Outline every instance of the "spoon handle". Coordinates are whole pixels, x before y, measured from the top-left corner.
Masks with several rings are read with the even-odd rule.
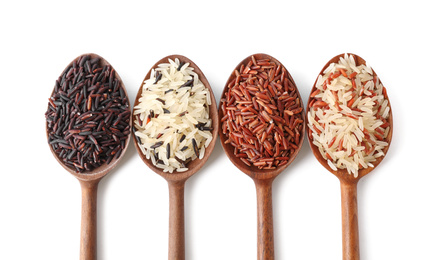
[[[185,260],[185,242],[184,219],[184,181],[174,182],[170,181],[168,182],[169,190],[169,237],[168,260]]]
[[[272,178],[267,180],[254,180],[256,186],[257,200],[257,219],[258,230],[257,234],[258,240],[258,247],[257,260],[274,260],[274,244],[273,221],[272,196]]]
[[[358,218],[357,195],[357,182],[349,183],[341,181],[341,187],[342,221],[342,226],[343,248],[343,260],[360,260],[359,247],[359,237]]]
[[[82,196],[81,227],[80,257],[80,260],[93,260],[97,259],[96,254],[96,216],[97,194],[98,182],[96,181],[80,181],[81,184]]]

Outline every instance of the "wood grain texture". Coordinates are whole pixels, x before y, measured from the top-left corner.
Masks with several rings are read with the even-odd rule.
[[[374,167],[363,168],[358,171],[358,177],[356,178],[345,169],[338,169],[335,171],[330,167],[319,151],[318,147],[312,143],[308,131],[307,132],[309,144],[315,157],[325,168],[339,179],[341,187],[342,228],[343,260],[360,260],[359,245],[358,207],[357,202],[357,184],[359,180],[375,169],[382,161],[386,155],[392,140],[393,130],[393,121],[392,108],[388,97],[388,106],[391,107],[389,114],[388,121],[390,124],[390,130],[386,139],[388,145],[383,150],[385,155],[378,158],[373,163]],[[338,62],[345,54],[340,54],[329,60],[321,70],[320,74],[322,75],[324,70],[333,62]],[[356,54],[347,53],[353,56],[357,65],[367,64],[365,60]],[[310,93],[313,93],[316,89],[317,78],[316,80]],[[308,101],[307,113],[310,110],[309,106],[311,99],[310,95]],[[308,125],[308,119],[306,116],[306,125]],[[377,75],[374,70],[373,73]]]
[[[225,144],[227,138],[223,132],[219,130],[219,135],[222,147],[230,161],[240,170],[253,179],[256,187],[257,201],[257,230],[258,228],[257,237],[257,252],[258,260],[274,260],[274,236],[273,219],[272,196],[272,183],[277,176],[282,172],[294,161],[302,146],[305,135],[305,127],[304,124],[300,133],[300,138],[298,148],[290,155],[289,159],[285,165],[270,170],[264,169],[260,169],[254,166],[248,166],[234,155],[234,147],[230,144]],[[227,87],[235,78],[234,70],[238,70],[243,63],[245,66],[253,55],[256,59],[269,59],[278,65],[280,65],[286,69],[286,77],[288,77],[296,89],[297,99],[299,99],[301,107],[303,103],[298,89],[290,73],[282,63],[270,55],[258,53],[247,57],[238,64],[232,72],[226,83],[220,99],[225,98]],[[223,118],[224,115],[222,109],[219,109],[219,118]],[[303,119],[305,114],[304,108],[301,114]]]
[[[255,184],[256,188],[257,200],[257,239],[258,243],[257,260],[269,260],[274,259],[274,235],[273,218],[272,195],[272,185],[273,179],[261,180],[254,179]]]
[[[169,240],[168,255],[168,259],[177,260],[185,260],[185,234],[184,211],[184,181],[180,181],[176,182],[172,181],[168,181],[169,191]]]
[[[97,221],[97,200],[98,180],[96,181],[80,181],[82,194],[81,226],[81,231],[80,236],[81,240],[80,245],[80,260],[93,260],[97,259]]]
[[[358,216],[357,193],[357,183],[351,182],[345,182],[341,181],[341,198],[342,220],[342,234],[343,256],[343,260],[360,260],[359,247],[359,237]]]
[[[142,95],[144,81],[150,78],[152,70],[162,63],[168,63],[168,59],[175,60],[177,57],[181,62],[190,63],[190,65],[198,75],[200,80],[209,91],[210,95],[211,103],[209,107],[210,117],[212,121],[212,140],[209,145],[205,150],[204,159],[196,159],[187,164],[188,170],[184,172],[164,173],[163,170],[155,166],[142,152],[137,142],[134,142],[137,152],[144,163],[152,170],[164,178],[168,182],[169,192],[169,237],[168,260],[185,260],[185,245],[184,210],[184,187],[185,181],[202,168],[205,164],[213,150],[217,139],[219,123],[218,120],[218,112],[216,102],[213,91],[206,77],[197,65],[187,57],[180,55],[170,55],[161,59],[155,63],[146,75],[137,93],[136,98],[134,103],[134,107],[138,105],[140,96]],[[132,121],[136,119],[132,118]]]

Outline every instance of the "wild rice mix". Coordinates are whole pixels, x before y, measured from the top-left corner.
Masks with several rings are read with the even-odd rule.
[[[359,169],[370,167],[374,167],[373,162],[379,157],[384,155],[383,149],[388,145],[386,139],[390,130],[388,119],[390,113],[390,109],[386,91],[379,79],[367,65],[361,65],[357,66],[352,55],[345,54],[337,63],[330,64],[323,74],[318,76],[316,84],[316,89],[310,96],[308,116],[309,137],[312,143],[317,146],[321,154],[333,170],[345,169],[357,178]]]
[[[134,109],[134,131],[139,146],[146,158],[151,160],[155,166],[171,173],[175,170],[179,172],[188,171],[187,164],[197,158],[202,159],[206,149],[212,140],[212,121],[209,117],[210,94],[208,88],[199,80],[199,76],[189,64],[180,61],[177,57],[174,61],[169,58],[168,63],[159,64],[151,73],[151,77],[144,82],[139,103]]]
[[[270,59],[256,59],[253,55],[250,60],[234,72],[235,77],[228,85],[224,96],[221,100],[221,108],[223,117],[221,118],[222,130],[227,139],[224,143],[234,145],[234,154],[248,166],[253,166],[263,169],[272,169],[286,164],[290,156],[298,148],[303,128],[303,108],[295,85],[285,68]]]
[[[128,99],[124,90],[115,76],[115,70],[109,65],[101,66],[100,58],[93,58],[89,55],[84,55],[65,70],[56,82],[53,93],[49,100],[46,116],[48,136],[48,141],[53,150],[66,166],[80,173],[89,172],[105,163],[109,164],[114,158],[119,158],[125,146],[130,133],[130,109]]]

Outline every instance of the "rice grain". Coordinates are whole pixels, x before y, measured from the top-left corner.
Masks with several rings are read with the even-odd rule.
[[[174,61],[169,58],[168,63],[159,64],[151,73],[151,77],[143,83],[141,96],[138,104],[134,109],[134,132],[140,141],[138,145],[147,158],[152,158],[152,164],[166,172],[183,172],[188,170],[187,165],[190,161],[197,158],[202,159],[206,150],[212,139],[212,123],[209,117],[209,107],[211,100],[209,91],[200,80],[189,63],[181,63],[177,57]]]
[[[369,66],[363,65],[356,66],[353,55],[346,54],[337,61],[330,64],[317,79],[315,85],[316,89],[311,93],[309,101],[309,108],[307,116],[309,131],[309,137],[312,143],[316,146],[332,170],[345,169],[357,178],[359,169],[373,167],[373,162],[379,157],[384,156],[383,149],[389,145],[386,139],[390,130],[388,120],[390,109],[385,89],[378,78]]]

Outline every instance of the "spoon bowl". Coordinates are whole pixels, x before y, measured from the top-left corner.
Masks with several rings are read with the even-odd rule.
[[[180,62],[189,63],[199,77],[199,79],[209,91],[211,102],[209,106],[209,116],[212,121],[212,139],[205,151],[204,157],[201,159],[198,158],[187,164],[188,171],[180,172],[168,173],[157,167],[153,164],[151,160],[147,159],[140,148],[138,142],[134,142],[138,153],[145,164],[156,173],[162,177],[168,182],[169,190],[169,237],[168,260],[185,260],[185,243],[184,220],[184,189],[185,181],[201,169],[206,163],[214,148],[217,137],[219,124],[218,120],[217,107],[213,92],[207,79],[203,73],[197,65],[187,57],[180,55],[169,55],[156,62],[146,75],[138,91],[134,104],[134,108],[139,104],[139,100],[142,95],[144,82],[150,78],[153,69],[158,67],[158,64],[167,63],[169,59],[174,60],[178,58]],[[133,112],[131,121],[135,120]]]
[[[240,170],[252,178],[261,180],[266,179],[270,179],[274,178],[280,174],[284,170],[293,162],[300,150],[304,140],[305,131],[305,127],[302,127],[300,134],[301,138],[297,148],[290,156],[287,163],[274,169],[260,169],[255,166],[249,166],[236,157],[234,153],[234,147],[229,144],[224,144],[227,138],[223,132],[219,130],[219,135],[221,142],[223,148],[230,161]],[[225,86],[228,86],[235,78],[234,71],[239,69],[242,65],[247,64],[253,57],[257,60],[264,59],[269,59],[278,65],[284,67],[282,63],[270,55],[259,53],[247,57],[238,64],[231,74],[226,83]],[[287,74],[287,78],[289,78],[295,87],[296,89],[296,85],[290,73],[286,70]],[[219,118],[223,118],[225,115],[222,109],[219,109]],[[220,98],[224,98],[228,87],[225,87]],[[303,105],[302,100],[300,95],[298,89],[297,90],[298,98]],[[304,108],[300,114],[304,120]]]
[[[305,134],[305,126],[303,122],[299,132],[300,136],[296,149],[290,154],[286,163],[273,169],[261,169],[253,165],[249,166],[246,164],[235,155],[235,147],[227,142],[228,137],[221,130],[219,133],[221,144],[229,160],[241,171],[250,177],[254,181],[256,188],[257,200],[258,236],[258,251],[257,255],[259,260],[266,259],[274,260],[274,242],[273,227],[272,204],[272,183],[276,177],[288,167],[296,157],[302,146]],[[268,59],[277,66],[281,66],[285,71],[284,77],[289,79],[296,91],[299,102],[299,106],[303,108],[301,97],[294,81],[291,75],[279,61],[271,56],[266,54],[259,53],[250,56],[241,61],[232,72],[226,83],[221,96],[221,102],[219,112],[219,118],[223,119],[226,115],[221,105],[226,101],[226,95],[229,85],[233,83],[236,79],[235,71],[239,71],[244,66],[253,59],[258,60]],[[299,113],[304,121],[304,109]],[[274,124],[272,121],[270,124]]]
[[[129,132],[125,141],[125,145],[117,159],[113,158],[109,163],[104,163],[97,167],[91,170],[85,170],[84,172],[80,173],[69,167],[65,163],[62,158],[61,159],[50,144],[50,150],[58,162],[71,174],[79,180],[82,192],[81,228],[80,257],[81,260],[91,260],[97,258],[96,241],[97,241],[96,230],[96,220],[97,192],[99,181],[111,171],[118,164],[125,153],[129,144],[130,132]],[[92,53],[88,53],[79,56],[69,63],[63,73],[72,68],[73,63],[78,63],[79,60],[84,57],[89,56],[89,60],[95,59],[99,59],[98,65],[102,67],[106,65],[112,67],[108,61],[96,54]],[[119,88],[126,93],[125,87],[118,73],[114,69],[114,77],[119,83]],[[46,136],[49,141],[49,129],[46,121]],[[129,99],[127,99],[128,109],[126,110],[130,111]],[[51,96],[55,93],[55,89],[53,89]],[[132,124],[129,120],[129,126]]]
[[[331,168],[326,159],[325,160],[318,148],[311,140],[310,128],[307,133],[310,147],[315,157],[325,168],[339,179],[341,187],[342,224],[343,248],[343,260],[360,260],[359,249],[358,213],[357,208],[357,184],[359,180],[375,169],[381,162],[386,155],[392,140],[393,124],[392,109],[390,109],[387,122],[388,121],[390,129],[385,141],[389,144],[383,149],[385,156],[379,157],[372,163],[374,167],[363,168],[358,170],[358,176],[356,177],[345,169],[338,168],[336,171]],[[340,58],[344,57],[343,53],[332,58],[322,69],[319,75],[323,75],[323,73],[330,64],[339,62]],[[366,65],[366,61],[358,55],[348,53],[348,55],[352,55],[357,66]],[[307,113],[310,109],[310,105],[313,98],[310,94],[307,105]],[[317,78],[310,93],[314,93],[317,89],[316,87],[318,79]],[[388,103],[388,107],[392,108],[387,97]],[[306,124],[309,125],[308,119],[306,116]],[[374,70],[372,70],[373,74],[377,76]]]
[[[318,147],[311,142],[309,142],[310,147],[314,155],[319,162],[330,172],[340,179],[345,182],[357,182],[363,177],[369,173],[373,170],[380,164],[384,157],[385,156],[378,157],[375,162],[373,162],[374,167],[363,168],[358,171],[358,177],[354,177],[353,175],[348,173],[347,169],[338,169],[335,171],[328,165],[327,160],[323,158],[323,157],[319,151]],[[390,123],[390,130],[386,139],[388,145],[382,151],[386,154],[389,148],[392,139],[393,127],[392,109],[389,112],[388,122]],[[332,63],[337,62],[345,55],[341,54],[330,59],[327,63],[322,69],[319,75],[323,74],[324,70]],[[353,56],[357,65],[365,65],[366,61],[359,56],[354,54],[348,53],[348,54]],[[311,91],[312,94],[316,90],[316,86],[317,80],[316,80]],[[309,96],[307,107],[307,111],[309,111],[309,105],[312,98]],[[391,107],[388,97],[388,106]],[[377,75],[373,69],[374,75]],[[310,141],[310,135],[309,138]]]

